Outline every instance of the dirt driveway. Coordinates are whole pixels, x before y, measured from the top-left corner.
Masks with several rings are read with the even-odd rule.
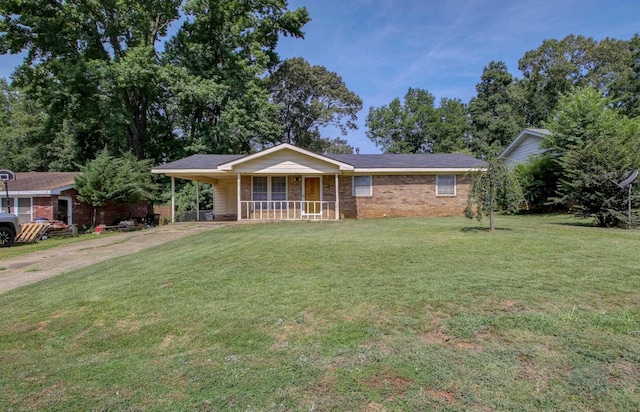
[[[0,267],[5,269],[0,271],[0,293],[66,272],[106,260],[138,252],[156,245],[197,233],[230,224],[230,222],[223,223],[202,222],[198,223],[177,223],[134,232],[120,233],[110,236],[95,235],[95,239],[88,240],[73,244],[36,252],[12,258],[0,260]]]

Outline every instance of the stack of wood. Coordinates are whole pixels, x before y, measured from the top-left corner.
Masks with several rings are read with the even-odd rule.
[[[77,234],[76,230],[72,226],[68,225],[60,221],[54,220],[49,222],[49,227],[47,232],[47,236],[52,237],[72,236],[76,236]]]

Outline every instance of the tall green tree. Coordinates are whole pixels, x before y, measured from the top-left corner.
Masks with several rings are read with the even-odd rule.
[[[138,160],[132,153],[127,152],[120,157],[114,157],[106,151],[101,151],[95,159],[87,163],[81,170],[81,174],[75,177],[75,187],[78,192],[78,199],[89,204],[93,207],[92,220],[92,225],[95,226],[97,209],[108,204],[133,204],[145,200],[153,199],[157,194],[157,185],[152,181],[152,177],[150,172],[152,165],[151,161],[145,160]]]
[[[390,104],[377,108],[371,107],[365,121],[367,129],[366,134],[371,141],[385,153],[425,153],[433,151],[436,125],[439,120],[434,104],[435,97],[425,90],[410,88],[404,98],[404,103],[397,98],[393,99]]]
[[[611,101],[593,88],[587,87],[566,96],[561,97],[558,106],[547,125],[553,134],[543,141],[543,146],[558,165],[560,170],[557,187],[556,203],[571,205],[573,213],[580,217],[593,217],[600,226],[609,227],[617,225],[624,218],[627,205],[625,193],[612,182],[621,180],[633,170],[640,167],[640,118],[631,119],[621,114]]]
[[[285,60],[268,79],[269,88],[273,102],[279,106],[278,121],[284,128],[280,141],[292,144],[306,149],[331,148],[330,142],[322,138],[320,129],[329,126],[339,130],[342,136],[346,135],[348,130],[356,130],[357,113],[362,109],[362,101],[358,95],[348,89],[341,77],[322,66],[310,64],[301,57]]]
[[[459,99],[442,98],[439,105],[436,109],[437,119],[434,132],[434,141],[432,149],[432,153],[444,153],[465,152],[469,152],[470,124],[470,120],[467,106]]]
[[[167,32],[169,25],[179,18],[180,0],[142,0],[126,2],[99,2],[46,0],[40,1],[29,0],[3,2],[0,6],[1,25],[0,32],[0,53],[27,51],[27,58],[14,75],[17,82],[26,87],[26,91],[44,105],[49,115],[48,127],[52,134],[61,131],[66,121],[75,136],[81,160],[92,157],[98,147],[110,146],[129,149],[141,159],[144,155],[144,147],[147,137],[148,110],[153,105],[155,76],[150,76],[157,64],[156,45]],[[133,73],[142,68],[146,73]]]
[[[64,131],[72,134],[80,163],[92,158],[98,148],[108,147],[111,151],[130,150],[139,158],[152,157],[157,161],[183,154],[185,146],[198,146],[200,151],[250,150],[252,141],[263,135],[278,136],[279,130],[274,120],[276,111],[270,107],[263,75],[279,61],[275,49],[280,35],[302,36],[301,28],[309,19],[306,9],[287,10],[287,0],[166,0],[92,1],[25,0],[0,2],[0,53],[28,52],[25,61],[14,74],[14,79],[28,94],[39,102],[47,113],[46,131],[49,137]],[[178,23],[181,15],[186,16],[176,35],[163,47],[169,25]]]
[[[184,69],[183,79],[176,86],[177,105],[180,115],[175,127],[191,152],[245,153],[277,141],[282,133],[282,127],[276,122],[278,107],[269,101],[269,93],[264,75],[275,68],[280,59],[275,51],[280,35],[296,37],[303,37],[302,28],[310,19],[306,8],[289,11],[285,0],[230,0],[215,2],[207,0],[190,0],[185,3],[184,10],[189,18],[167,45],[166,61]]]
[[[465,215],[468,219],[476,218],[480,221],[485,217],[489,217],[489,227],[491,231],[495,231],[495,213],[499,211],[505,211],[511,213],[519,211],[524,201],[523,195],[516,176],[501,158],[493,157],[488,160],[488,163],[484,171],[474,173],[471,190],[469,193]]]
[[[72,137],[66,127],[54,135],[48,135],[45,126],[48,120],[47,114],[43,108],[18,88],[10,86],[6,79],[0,79],[0,151],[3,155],[2,167],[18,172],[25,171],[65,171],[74,170],[75,148]]]
[[[615,108],[610,98],[606,98],[598,91],[592,87],[586,87],[560,97],[558,105],[548,120],[547,127],[552,133],[542,141],[542,147],[559,160],[568,150],[581,147],[599,138],[608,139],[615,139],[620,131],[620,126],[621,115]]]
[[[629,54],[619,53],[623,56],[628,58],[627,70],[617,75],[614,81],[610,85],[608,94],[616,104],[622,114],[632,117],[640,117],[640,35],[636,34],[626,43]]]
[[[476,85],[477,95],[469,101],[469,110],[472,126],[472,138],[471,142],[476,155],[491,156],[498,154],[515,138],[524,125],[523,116],[519,111],[514,97],[515,78],[509,73],[505,63],[493,61],[483,69],[480,83]]]
[[[579,88],[590,86],[609,95],[618,95],[627,107],[632,102],[633,96],[629,94],[635,87],[632,73],[636,64],[629,42],[607,38],[598,42],[592,38],[572,34],[561,40],[547,39],[536,49],[527,51],[519,61],[519,68],[523,74],[523,78],[519,85],[524,91],[526,106],[526,125],[536,127],[541,126],[555,109],[561,96],[570,93],[575,86]]]

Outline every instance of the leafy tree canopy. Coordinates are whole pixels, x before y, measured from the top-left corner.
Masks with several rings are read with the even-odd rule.
[[[406,94],[403,103],[397,98],[393,99],[390,104],[379,108],[371,107],[366,119],[366,125],[368,129],[366,133],[369,139],[386,153],[422,153],[431,152],[433,148],[435,130],[438,118],[434,105],[435,97],[425,90],[410,88]]]
[[[523,74],[523,80],[518,84],[524,89],[526,124],[530,126],[540,126],[554,110],[561,96],[570,93],[573,88],[590,86],[617,98],[619,104],[631,113],[638,108],[637,98],[632,95],[634,90],[638,90],[638,65],[636,59],[638,55],[638,43],[637,34],[630,42],[608,38],[598,42],[592,38],[572,34],[561,40],[547,39],[536,49],[526,52],[519,62],[519,68]]]
[[[29,96],[39,102],[47,115],[44,137],[50,142],[59,133],[69,133],[75,143],[77,160],[82,163],[93,157],[97,148],[108,147],[110,151],[130,150],[139,158],[152,158],[156,161],[186,154],[185,146],[202,151],[248,151],[257,140],[276,137],[280,132],[275,120],[276,109],[270,107],[263,75],[279,61],[275,50],[280,35],[303,36],[302,27],[310,20],[305,8],[289,11],[286,0],[227,0],[214,2],[203,0],[139,0],[102,2],[88,1],[26,0],[0,2],[0,53],[28,52],[25,61],[14,73],[15,82],[24,87]],[[177,33],[162,47],[169,25],[178,23],[181,16],[185,16]]]
[[[604,97],[593,88],[587,87],[562,98],[548,125],[552,133],[543,143],[560,167],[561,171],[555,203],[570,204],[573,212],[580,217],[594,217],[598,225],[608,227],[614,226],[624,219],[627,203],[625,192],[615,185],[614,181],[620,181],[633,170],[640,167],[640,119],[630,119],[619,112],[611,103],[610,99]]]
[[[517,135],[524,125],[523,118],[519,111],[514,97],[515,79],[508,71],[505,63],[492,61],[483,71],[481,78],[481,82],[476,85],[477,96],[470,100],[469,109],[472,125],[472,143],[475,154],[481,156],[492,156],[501,152]],[[492,147],[495,153],[488,153],[488,147]]]
[[[316,150],[323,147],[327,148],[331,146],[330,142],[320,137],[320,128],[330,126],[339,130],[344,137],[348,130],[356,130],[357,113],[362,107],[362,100],[353,92],[349,90],[341,77],[322,66],[311,65],[301,57],[285,60],[268,79],[268,83],[272,101],[279,106],[278,121],[283,127],[283,134],[279,140],[299,147]]]

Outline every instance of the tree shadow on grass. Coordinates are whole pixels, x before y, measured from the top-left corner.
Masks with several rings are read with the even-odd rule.
[[[461,228],[461,232],[465,233],[472,232],[486,232],[490,233],[491,232],[489,227],[483,227],[477,226],[475,227],[465,227]],[[501,231],[512,231],[512,229],[508,228],[502,228],[498,227],[494,229],[496,232]]]
[[[550,224],[557,225],[570,226],[581,227],[585,227],[598,228],[597,224],[593,221],[590,221],[586,222],[554,222]]]

